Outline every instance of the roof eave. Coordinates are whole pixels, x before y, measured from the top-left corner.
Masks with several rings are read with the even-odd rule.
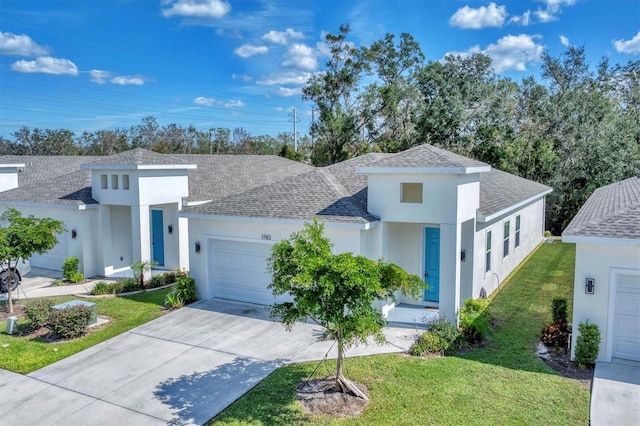
[[[377,167],[373,166],[367,167],[360,167],[356,168],[356,173],[365,174],[469,174],[485,172],[489,172],[492,168],[488,166],[479,166],[429,167]]]
[[[562,233],[562,242],[581,244],[591,244],[610,245],[632,247],[640,247],[640,239],[636,238],[618,238],[603,236],[590,236],[574,234],[570,234]]]
[[[484,223],[489,222],[497,218],[505,215],[510,212],[521,208],[547,195],[553,191],[552,187],[542,192],[517,203],[500,210],[496,212],[485,215],[479,212],[476,213],[476,221],[480,223]]]
[[[97,164],[84,164],[79,167],[85,170],[192,170],[197,168],[196,164],[173,165],[135,165]]]
[[[294,219],[272,218],[241,216],[211,214],[180,211],[177,216],[189,219],[214,220],[219,220],[260,223],[272,223],[302,226],[310,220]],[[320,217],[317,218],[331,228],[345,228],[367,230],[376,227],[379,221],[358,223],[354,222],[325,221]]]

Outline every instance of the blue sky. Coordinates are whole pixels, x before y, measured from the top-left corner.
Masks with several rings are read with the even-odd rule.
[[[495,71],[518,81],[528,75],[539,76],[542,51],[558,56],[569,44],[584,46],[592,67],[605,55],[614,64],[640,59],[640,2],[636,0],[536,0],[532,1],[408,0],[368,0],[350,1],[328,0],[55,0],[2,0],[0,7],[0,135],[8,138],[23,126],[71,130],[77,133],[137,125],[144,116],[154,115],[160,124],[193,125],[201,131],[216,127],[243,127],[255,135],[292,131],[291,108],[297,109],[299,132],[307,133],[311,117],[311,106],[301,100],[300,89],[310,74],[322,70],[327,57],[322,34],[338,32],[339,24],[348,23],[352,29],[351,39],[357,46],[379,40],[387,33],[410,32],[419,43],[428,60],[438,60],[448,53],[485,52],[493,58]]]

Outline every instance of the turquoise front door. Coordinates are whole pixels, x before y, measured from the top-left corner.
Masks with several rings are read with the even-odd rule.
[[[424,266],[424,281],[430,286],[424,293],[424,297],[425,301],[439,302],[439,275],[440,253],[440,228],[425,228],[425,243]]]
[[[152,260],[159,265],[164,266],[164,241],[163,210],[151,210],[152,215],[151,219],[152,225]]]

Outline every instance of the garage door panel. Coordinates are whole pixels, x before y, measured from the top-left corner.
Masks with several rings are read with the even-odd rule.
[[[286,296],[276,299],[268,287],[272,280],[267,268],[267,259],[271,253],[271,244],[253,242],[222,240],[209,240],[209,282],[210,290],[208,294],[222,298],[264,304],[271,304],[291,299]]]
[[[53,270],[61,270],[65,259],[69,256],[68,241],[68,236],[66,232],[58,236],[58,244],[47,252],[40,255],[33,255],[29,260],[32,266]]]
[[[614,320],[612,341],[613,357],[640,361],[640,274],[616,274],[614,311],[613,320]]]

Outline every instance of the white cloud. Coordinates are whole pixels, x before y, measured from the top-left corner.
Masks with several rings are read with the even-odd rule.
[[[449,20],[449,25],[465,29],[477,29],[489,27],[501,27],[504,23],[507,16],[506,6],[497,6],[496,3],[491,2],[488,6],[482,6],[476,9],[466,6],[463,7],[457,10]]]
[[[285,72],[274,73],[263,77],[255,82],[259,85],[264,85],[268,86],[279,85],[288,85],[301,86],[305,84],[311,75],[312,74],[308,72],[288,71],[283,71]]]
[[[613,43],[617,51],[621,53],[637,54],[640,53],[640,30],[632,39],[628,40],[615,40]]]
[[[90,70],[89,73],[90,77],[90,81],[99,84],[106,84],[108,79],[112,77],[114,75],[110,72],[101,70]]]
[[[559,37],[562,44],[566,47],[568,47],[570,45],[570,41],[569,40],[566,36],[562,35],[559,36]]]
[[[209,98],[200,96],[193,99],[193,103],[197,105],[205,106],[209,107],[213,106],[215,102],[216,102],[214,98]]]
[[[241,80],[247,82],[251,81],[253,79],[251,76],[242,74],[234,74],[236,73],[232,74],[232,79],[235,80]]]
[[[284,31],[276,31],[272,30],[265,34],[261,37],[264,41],[277,44],[287,45],[290,40],[296,39],[300,39],[304,38],[303,32],[296,31],[291,28],[288,28]]]
[[[243,102],[239,100],[233,100],[226,102],[224,105],[225,108],[236,108],[243,107],[245,106],[244,102]]]
[[[121,85],[143,85],[145,81],[143,77],[137,76],[115,76],[117,77],[113,77],[110,81],[112,84]]]
[[[297,96],[301,94],[302,93],[301,88],[293,88],[279,87],[272,93],[277,96],[282,97],[286,97]]]
[[[546,4],[546,9],[539,9],[534,12],[534,14],[540,22],[545,23],[554,21],[558,19],[558,14],[560,13],[563,6],[570,6],[575,4],[576,0],[543,0]]]
[[[177,16],[197,18],[222,18],[231,11],[231,7],[229,3],[224,0],[165,0],[162,5],[166,7],[162,11],[163,16],[168,18],[173,16]]]
[[[317,52],[312,48],[304,44],[297,43],[290,46],[285,55],[282,65],[286,67],[293,67],[305,70],[312,71],[316,69],[318,65],[317,60]]]
[[[528,65],[539,61],[544,50],[544,46],[536,43],[535,39],[541,36],[532,36],[524,34],[516,35],[508,35],[500,39],[495,43],[489,44],[486,49],[482,49],[477,45],[463,52],[450,52],[445,55],[458,55],[462,57],[468,57],[475,53],[483,53],[489,56],[492,60],[493,69],[498,73],[509,70],[526,71]]]
[[[79,72],[77,67],[71,60],[60,58],[55,58],[46,56],[37,58],[34,60],[21,60],[16,62],[11,65],[11,69],[17,72],[28,73],[39,73],[59,75],[70,75],[77,76]]]
[[[250,44],[245,44],[234,50],[234,53],[243,58],[247,58],[255,55],[268,53],[268,47],[264,46],[257,46]]]
[[[19,35],[7,32],[0,32],[0,54],[7,55],[13,55],[30,57],[35,56],[42,56],[48,54],[49,50],[45,47],[41,46],[36,43],[28,36],[23,34]]]
[[[531,12],[532,11],[528,10],[525,12],[520,16],[513,16],[509,19],[509,23],[513,23],[518,24],[523,26],[527,26],[529,25],[531,21],[530,16],[531,18]]]

